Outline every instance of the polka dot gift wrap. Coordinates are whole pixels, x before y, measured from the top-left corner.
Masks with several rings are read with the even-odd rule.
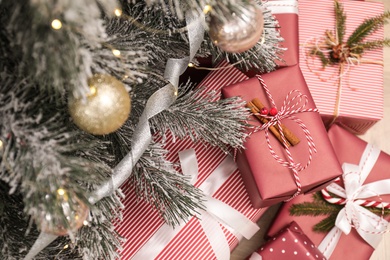
[[[272,238],[255,252],[250,256],[249,260],[270,260],[293,259],[297,259],[301,260],[305,259],[310,260],[327,260],[318,249],[308,237],[304,234],[302,230],[297,223],[293,221],[287,227],[283,229]]]

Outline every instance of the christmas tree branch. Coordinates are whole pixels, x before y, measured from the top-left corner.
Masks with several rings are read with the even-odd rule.
[[[242,148],[244,139],[246,138],[245,129],[247,125],[245,122],[249,116],[248,110],[244,107],[244,103],[237,98],[223,99],[216,101],[212,101],[217,93],[204,93],[201,88],[197,90],[190,90],[189,85],[182,89],[176,102],[169,108],[153,118],[151,121],[154,130],[163,135],[168,130],[175,136],[182,138],[188,136],[194,141],[202,140],[220,148],[227,152],[232,148]]]
[[[159,211],[165,222],[173,226],[178,225],[181,220],[186,220],[197,212],[202,207],[203,195],[202,191],[196,188],[188,182],[188,179],[174,170],[172,163],[164,159],[165,156],[168,151],[162,149],[158,143],[153,143],[137,163],[130,180],[133,183],[138,195],[152,205]]]

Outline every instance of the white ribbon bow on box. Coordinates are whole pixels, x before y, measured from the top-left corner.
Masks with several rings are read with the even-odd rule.
[[[387,229],[388,222],[381,217],[373,213],[360,205],[362,200],[372,197],[390,194],[390,179],[382,180],[362,185],[370,173],[378,158],[381,151],[369,144],[367,144],[360,161],[359,165],[345,163],[342,165],[343,173],[344,188],[335,183],[330,184],[326,189],[330,192],[340,197],[345,199],[345,207],[339,212],[335,223],[335,227],[329,232],[318,247],[325,257],[329,258],[336,247],[342,233],[348,235],[353,227],[364,240],[374,248],[376,248],[382,239],[382,235]]]
[[[235,209],[221,201],[211,197],[221,186],[235,171],[237,167],[232,158],[228,155],[221,163],[199,187],[205,194],[205,203],[206,210],[201,210],[197,217],[210,244],[214,252],[216,259],[224,260],[230,258],[230,248],[220,223],[240,240],[242,236],[249,240],[260,228],[244,215]],[[177,229],[165,224],[148,240],[132,259],[136,259],[143,260],[156,258],[159,254],[187,223],[183,222]],[[195,183],[198,177],[198,164],[194,148],[179,152],[180,161],[183,174],[189,176],[192,184]]]

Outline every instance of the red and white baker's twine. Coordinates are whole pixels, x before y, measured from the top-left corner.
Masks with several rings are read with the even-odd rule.
[[[381,219],[383,218],[385,209],[390,209],[390,202],[383,202],[379,194],[377,194],[379,201],[368,200],[358,199],[354,199],[353,202],[354,203],[361,206],[366,207],[378,208],[382,209],[381,215]],[[332,204],[340,205],[344,205],[350,200],[346,199],[348,198],[334,197],[326,188],[321,190],[322,195],[324,199],[328,202]],[[389,230],[375,232],[363,229],[360,226],[359,220],[354,213],[350,217],[346,212],[346,217],[353,228],[359,229],[367,233],[374,234],[381,234],[389,232]],[[360,176],[360,172],[346,172],[343,175],[344,179],[346,175],[352,174],[356,174]],[[333,188],[341,191],[342,193],[342,188],[338,185],[334,185]],[[366,214],[362,210],[360,213],[366,215],[364,216],[368,218],[372,218],[372,216]],[[369,157],[368,155],[367,158],[363,163],[362,167],[363,169]],[[373,194],[376,194],[376,191],[372,191]],[[372,147],[369,153],[369,155],[372,151]],[[336,182],[340,181],[339,177]],[[378,222],[378,226],[382,224]]]
[[[260,115],[270,120],[265,124],[258,127],[256,131],[264,130],[267,144],[273,158],[283,166],[289,168],[293,171],[293,175],[297,188],[296,193],[288,200],[292,199],[301,193],[302,189],[302,185],[298,173],[306,169],[311,164],[313,153],[317,152],[314,141],[308,129],[301,119],[297,118],[295,114],[306,112],[318,112],[317,108],[305,108],[308,103],[308,97],[297,90],[293,90],[288,93],[276,115],[272,116]],[[283,132],[281,120],[289,119],[297,123],[301,128],[305,135],[307,141],[309,152],[307,164],[303,165],[300,163],[295,163],[292,155],[288,147],[286,139]],[[287,161],[281,158],[274,150],[271,144],[269,136],[269,127],[273,126],[277,125],[281,136],[288,159]],[[273,107],[276,107],[273,97],[263,79],[257,74],[257,78],[265,91]]]

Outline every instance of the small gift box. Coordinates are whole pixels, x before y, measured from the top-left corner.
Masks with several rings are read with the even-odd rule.
[[[294,0],[271,0],[264,3],[265,8],[270,11],[275,17],[278,22],[279,30],[281,36],[284,40],[281,45],[285,50],[281,58],[284,60],[281,62],[277,62],[278,66],[281,67],[290,66],[298,64],[299,58],[299,52],[298,29],[298,1]]]
[[[258,132],[255,127],[262,127],[262,124],[253,117],[250,122],[255,128],[249,130],[250,136],[245,143],[245,149],[237,153],[237,163],[254,207],[258,208],[272,205],[291,198],[298,191],[308,193],[319,190],[341,175],[342,171],[326,132],[319,114],[315,110],[315,106],[298,65],[294,65],[262,75],[260,80],[256,77],[223,88],[222,93],[224,97],[238,96],[247,102],[255,98],[260,99],[268,109],[278,111],[274,117],[268,116],[271,123],[263,124],[268,127]],[[289,130],[301,141],[297,144],[288,148],[272,135],[268,133],[278,128],[280,122],[283,129]],[[289,139],[290,134],[284,134]]]
[[[329,41],[337,41],[336,32],[335,2],[327,0],[299,0],[299,33],[300,53],[299,62],[303,74],[326,127],[334,123],[338,123],[354,134],[362,134],[383,117],[383,48],[368,50],[361,54],[349,55],[349,47],[343,47],[345,51],[339,55],[338,50],[329,50]],[[346,43],[352,33],[365,19],[377,16],[384,12],[384,3],[368,1],[339,1],[346,15],[344,36],[342,42]],[[383,40],[384,32],[382,28],[362,41]],[[326,61],[332,54],[331,63]]]
[[[299,196],[288,202],[283,204],[268,233],[271,236],[284,226],[292,221],[296,221],[302,229],[326,257],[332,259],[355,259],[369,259],[375,248],[382,239],[382,234],[386,231],[388,223],[386,220],[390,220],[389,210],[390,194],[390,181],[388,171],[390,164],[390,156],[384,153],[337,125],[333,125],[329,131],[329,136],[339,160],[343,163],[343,177],[339,182],[333,183],[324,190],[314,195]]]
[[[230,253],[243,237],[249,238],[260,228],[255,224],[267,209],[256,209],[252,207],[248,196],[234,160],[220,149],[204,143],[193,143],[190,139],[176,140],[168,134],[165,147],[169,152],[167,160],[180,164],[183,174],[190,172],[195,186],[203,190],[206,196],[206,211],[202,211],[187,222],[173,228],[165,224],[153,207],[138,198],[132,185],[128,182],[122,186],[125,197],[124,203],[123,219],[116,227],[117,232],[126,239],[121,254],[123,259],[229,259]],[[241,72],[224,62],[220,64],[224,69],[212,71],[200,85],[205,93],[215,91],[215,100],[219,99],[221,86],[247,79]]]
[[[249,260],[266,260],[289,259],[297,259],[320,260],[327,260],[313,243],[305,234],[297,223],[293,221],[286,227],[280,231],[257,251],[250,256]]]

